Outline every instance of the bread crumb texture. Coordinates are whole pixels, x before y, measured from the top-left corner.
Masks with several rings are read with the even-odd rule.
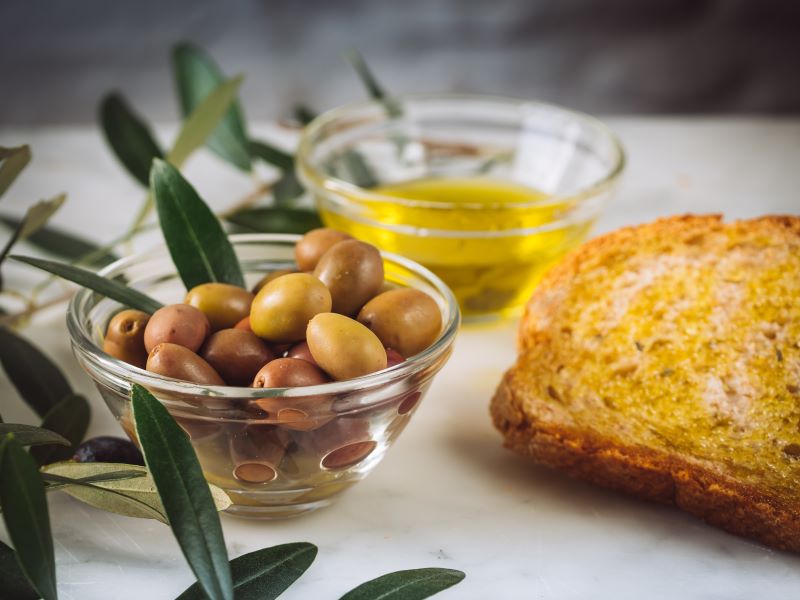
[[[503,380],[491,406],[495,423],[506,436],[507,445],[548,465],[565,468],[574,475],[656,500],[678,503],[682,493],[692,496],[686,508],[712,522],[743,518],[741,512],[756,512],[774,525],[789,518],[798,526],[797,494],[800,472],[800,217],[768,217],[725,224],[719,216],[682,216],[619,230],[583,245],[548,272],[531,299],[519,328],[519,359]],[[759,524],[732,526],[723,521],[716,524],[780,547],[789,547]]]

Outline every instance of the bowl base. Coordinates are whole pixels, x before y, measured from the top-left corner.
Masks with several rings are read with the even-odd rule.
[[[223,511],[232,516],[241,518],[257,520],[280,520],[298,517],[328,506],[332,504],[333,499],[324,499],[315,501],[288,505],[264,506],[254,506],[239,504],[233,504]]]

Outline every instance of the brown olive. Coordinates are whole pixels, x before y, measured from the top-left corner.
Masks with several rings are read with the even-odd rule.
[[[260,337],[272,342],[283,343],[295,342],[303,339],[308,321],[317,314],[329,311],[331,307],[331,294],[324,284],[312,275],[301,273],[292,273],[280,277],[268,283],[257,295],[253,303],[250,316],[250,322],[253,332]]]
[[[238,286],[222,283],[205,283],[194,287],[186,295],[184,303],[193,306],[203,312],[208,318],[212,331],[231,328],[243,318],[249,314],[254,295],[248,291]]]
[[[432,344],[440,334],[442,325],[441,312],[436,302],[426,293],[414,288],[403,288],[385,292],[373,298],[359,312],[357,319],[375,333],[384,345],[395,350],[406,358],[417,354]]]
[[[195,307],[184,304],[175,304],[161,307],[150,318],[145,329],[144,338],[145,347],[148,353],[151,353],[154,347],[161,343],[166,342],[183,346],[194,352],[198,350],[210,331],[210,326],[207,316]]]
[[[346,233],[330,228],[318,228],[308,232],[299,240],[295,246],[295,257],[298,268],[302,271],[310,271],[314,270],[321,257],[333,246],[342,241],[354,239]]]
[[[228,385],[241,386],[248,386],[260,368],[274,358],[272,351],[266,343],[250,331],[238,329],[223,329],[211,335],[206,342],[201,350],[200,356],[210,364],[225,381]]]
[[[261,388],[271,388],[302,387],[322,384],[330,381],[329,377],[318,367],[304,360],[296,358],[278,358],[268,363],[262,367],[253,380],[252,387]]]
[[[307,330],[307,341],[313,357],[319,366],[335,380],[347,380],[385,369],[387,365],[387,355],[383,345],[374,333],[366,327],[353,319],[336,313],[324,313],[316,316],[309,322]]]
[[[283,275],[298,272],[290,269],[282,269],[280,270],[272,271],[263,277],[253,286],[252,293],[257,294],[266,284],[275,279]]]
[[[194,352],[183,346],[172,343],[160,343],[152,349],[149,355],[146,367],[148,371],[164,376],[203,385],[225,385],[224,381],[211,365]]]
[[[311,353],[307,342],[303,341],[291,346],[288,350],[286,356],[292,358],[296,358],[304,360],[318,366]]]
[[[387,369],[392,367],[405,362],[405,358],[401,354],[395,350],[391,348],[386,348],[387,360]]]
[[[356,240],[347,240],[339,243],[330,248],[321,258],[314,271],[314,275],[327,286],[331,294],[333,312],[353,317],[364,304],[379,292],[384,280],[384,272],[383,261],[378,250],[372,245]]]
[[[128,309],[117,313],[109,322],[103,345],[103,350],[110,355],[134,366],[141,368],[145,367],[148,355],[144,342],[144,334],[147,323],[151,316],[146,313],[138,310]]]
[[[248,331],[252,332],[250,324],[250,319],[249,315],[240,320],[234,327],[236,329]]]

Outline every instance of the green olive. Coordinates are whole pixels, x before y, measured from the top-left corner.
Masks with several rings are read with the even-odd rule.
[[[272,271],[263,277],[253,286],[252,291],[253,294],[257,294],[266,284],[275,279],[283,275],[298,272],[290,269],[282,269],[280,270]]]
[[[109,322],[103,345],[103,350],[110,355],[134,366],[141,368],[145,367],[148,355],[144,342],[144,332],[150,315],[141,311],[129,309],[117,313]]]
[[[209,321],[205,314],[196,308],[185,304],[175,304],[161,307],[150,318],[145,329],[144,340],[146,350],[150,354],[156,345],[166,342],[183,346],[194,352],[198,350],[210,331]]]
[[[243,318],[249,314],[251,305],[254,297],[252,293],[238,286],[222,283],[205,283],[194,287],[186,295],[184,303],[199,309],[208,317],[212,331],[216,331],[233,327]]]
[[[358,314],[357,320],[373,331],[385,346],[394,349],[406,358],[417,354],[432,344],[440,334],[442,325],[441,312],[437,304],[428,294],[413,288],[403,288],[388,291],[376,296],[365,305]]]
[[[330,381],[329,377],[318,367],[304,360],[296,358],[278,358],[264,365],[258,372],[253,380],[252,387],[261,388],[301,387],[322,384]]]
[[[160,343],[151,350],[146,365],[147,370],[163,376],[204,385],[225,385],[224,381],[211,365],[194,352],[183,346],[172,343]]]
[[[316,316],[309,322],[306,337],[312,355],[317,364],[335,380],[348,380],[387,368],[387,355],[383,345],[376,335],[365,326],[351,318],[335,313],[323,313]]]
[[[298,268],[302,271],[310,271],[314,270],[320,259],[329,249],[339,242],[354,239],[346,233],[330,228],[318,228],[308,232],[299,240],[295,246],[295,257]]]
[[[384,280],[383,260],[378,250],[372,245],[356,240],[347,240],[339,243],[330,248],[321,258],[314,271],[314,275],[327,286],[331,293],[333,303],[332,308],[333,312],[353,317],[365,303],[379,292]]]
[[[248,386],[259,369],[274,358],[274,354],[266,343],[250,331],[239,329],[223,329],[211,335],[203,346],[200,355],[207,362],[220,374],[227,384],[237,386]]]
[[[311,318],[320,313],[331,310],[331,295],[327,287],[314,276],[304,273],[291,273],[275,279],[264,286],[253,301],[250,317],[250,324],[253,332],[260,337],[271,342],[282,343],[296,342],[304,338],[307,324]]]

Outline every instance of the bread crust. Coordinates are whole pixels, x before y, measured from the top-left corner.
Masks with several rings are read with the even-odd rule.
[[[651,447],[624,444],[599,432],[553,418],[551,410],[552,398],[531,398],[529,389],[524,380],[526,366],[521,358],[504,376],[492,400],[490,410],[494,424],[503,435],[506,447],[541,464],[564,472],[571,477],[630,494],[638,498],[675,506],[729,532],[750,538],[777,549],[800,552],[800,503],[793,503],[764,489],[735,480],[701,463]],[[558,290],[580,270],[592,268],[611,253],[636,251],[632,241],[660,239],[669,244],[686,243],[693,235],[724,227],[763,228],[765,234],[785,239],[800,240],[800,217],[772,216],[724,225],[719,215],[699,216],[688,215],[659,220],[643,226],[624,228],[585,244],[546,275],[528,305],[520,325],[518,341],[521,357],[531,345],[547,343],[547,336],[535,323],[540,320],[553,318],[559,299]]]

